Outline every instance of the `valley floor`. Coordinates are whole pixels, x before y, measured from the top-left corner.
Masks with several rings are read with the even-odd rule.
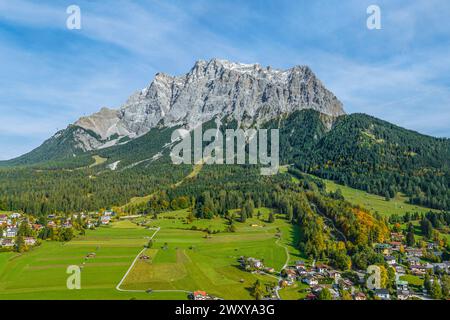
[[[211,220],[196,220],[191,224],[186,223],[187,212],[182,210],[161,214],[157,220],[152,220],[141,217],[136,222],[147,227],[161,227],[160,231],[155,235],[152,247],[144,251],[144,255],[149,256],[148,260],[137,259],[118,290],[116,288],[138,254],[148,242],[155,230],[145,228],[127,220],[116,222],[109,226],[87,231],[85,235],[66,243],[48,241],[26,253],[0,253],[0,299],[188,299],[188,293],[197,290],[202,290],[216,297],[226,299],[252,299],[250,288],[258,278],[264,284],[277,283],[277,275],[254,274],[240,269],[237,259],[241,256],[249,256],[264,260],[265,265],[273,268],[278,272],[285,264],[301,259],[300,254],[294,245],[298,236],[298,231],[284,220],[278,219],[273,223],[266,223],[268,210],[261,207],[262,219],[252,218],[243,223],[236,222],[237,229],[235,233],[225,232],[226,224],[224,219],[218,218]],[[65,271],[69,265],[77,265],[81,267],[81,290],[68,290],[65,284],[69,275]],[[280,290],[280,296],[285,299],[300,299],[305,295],[294,288]],[[206,229],[223,231],[206,237],[206,232],[198,229]],[[88,253],[95,253],[95,257],[87,258]],[[280,240],[275,237],[276,233],[281,233]]]

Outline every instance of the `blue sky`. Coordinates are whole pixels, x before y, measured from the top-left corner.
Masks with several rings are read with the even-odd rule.
[[[450,0],[389,0],[383,1],[373,0],[255,1],[219,0],[131,1],[69,0],[0,0],[0,159],[8,159],[32,150],[57,131],[64,128],[81,116],[90,114],[105,106],[117,108],[135,91],[149,84],[157,72],[180,74],[187,72],[198,59],[220,58],[247,63],[258,63],[279,68],[287,68],[297,65],[309,65],[330,90],[343,102],[347,113],[362,112],[376,116],[402,126],[435,136],[450,137]],[[66,7],[75,3],[81,8],[82,30],[68,30],[66,26]],[[367,7],[372,4],[381,6],[382,30],[366,29]]]

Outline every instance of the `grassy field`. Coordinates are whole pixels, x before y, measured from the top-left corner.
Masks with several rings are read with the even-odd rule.
[[[285,220],[278,219],[272,224],[266,222],[269,210],[261,207],[261,220],[254,218],[249,219],[244,223],[236,222],[237,229],[235,233],[221,232],[206,238],[206,232],[189,230],[194,226],[199,229],[226,230],[225,220],[219,218],[211,220],[198,220],[190,224],[185,223],[187,212],[182,210],[159,215],[159,219],[145,222],[152,227],[158,226],[162,228],[155,238],[152,248],[147,250],[145,254],[149,256],[150,260],[139,260],[123,283],[122,289],[145,290],[204,290],[213,295],[226,299],[252,299],[249,289],[258,278],[264,283],[276,283],[277,278],[265,275],[258,275],[243,271],[238,266],[237,259],[241,256],[250,256],[264,260],[264,264],[274,268],[278,271],[283,267],[288,257],[283,247],[287,249],[292,260],[298,260],[300,255],[293,245],[298,235],[291,225],[287,224]],[[277,241],[275,234],[279,231],[283,232],[281,240]],[[299,299],[301,295],[293,292],[287,296]]]
[[[377,212],[383,215],[388,215],[397,214],[401,215],[407,212],[417,212],[422,213],[429,212],[431,209],[406,203],[406,198],[400,195],[395,198],[388,201],[383,197],[345,186],[337,184],[333,181],[322,179],[325,182],[327,191],[335,192],[337,189],[341,189],[343,195],[346,200],[350,202],[364,207],[374,213]]]
[[[101,227],[94,231],[87,231],[85,236],[79,237],[67,243],[53,242],[44,242],[41,246],[23,254],[11,253],[0,253],[0,299],[149,299],[156,298],[163,299],[167,297],[165,293],[151,295],[144,293],[137,293],[119,292],[115,288],[137,254],[148,240],[144,238],[153,234],[148,230],[136,226],[128,221],[117,222],[113,227]],[[69,265],[76,265],[81,266],[81,290],[67,290],[66,285],[67,276],[66,270]],[[91,252],[96,252],[96,257],[85,261],[85,256]],[[185,300],[186,295],[174,294],[170,296]]]
[[[109,226],[87,231],[85,236],[80,236],[67,243],[53,242],[47,241],[27,253],[0,253],[0,299],[187,299],[187,293],[182,291],[204,290],[213,295],[226,299],[252,299],[250,288],[258,278],[264,283],[276,283],[277,279],[273,276],[252,274],[239,269],[237,259],[241,256],[250,256],[264,260],[265,265],[272,267],[279,271],[285,264],[303,258],[295,247],[298,237],[298,230],[279,217],[274,223],[267,223],[269,208],[254,209],[261,212],[261,219],[251,218],[244,223],[236,222],[237,231],[233,233],[225,232],[227,226],[225,220],[218,218],[210,220],[196,220],[190,224],[186,223],[187,211],[182,210],[161,214],[157,220],[138,218],[136,222],[151,227],[162,227],[155,237],[153,246],[145,251],[151,260],[138,260],[122,284],[121,289],[128,290],[156,290],[149,294],[144,292],[124,292],[116,290],[117,285],[124,275],[137,255],[154,232],[128,220],[116,222]],[[68,276],[65,271],[69,265],[77,265],[81,267],[81,290],[67,290],[66,283]],[[304,294],[295,288],[285,288],[283,294],[285,299],[299,299]],[[199,229],[207,229],[221,231],[206,238],[206,232]],[[97,255],[87,260],[86,255],[93,252]],[[275,235],[280,232],[282,236],[279,240]],[[190,230],[194,226],[199,230]]]

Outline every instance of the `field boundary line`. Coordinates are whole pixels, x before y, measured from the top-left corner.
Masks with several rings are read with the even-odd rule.
[[[133,261],[129,268],[116,287],[116,288],[118,291],[127,292],[144,292],[144,290],[129,290],[121,289],[120,287],[128,275],[131,271],[137,261],[141,255],[147,249],[145,246],[137,255]],[[159,227],[157,228],[153,228],[150,230],[155,230],[155,231],[149,240],[152,240],[156,234],[160,231],[161,228]]]

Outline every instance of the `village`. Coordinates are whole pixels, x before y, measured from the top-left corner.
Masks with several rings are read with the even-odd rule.
[[[373,273],[366,270],[342,271],[337,270],[326,264],[315,262],[308,264],[300,260],[278,272],[274,268],[264,265],[263,260],[252,257],[240,257],[238,261],[242,269],[253,273],[264,274],[278,277],[277,285],[270,289],[264,299],[273,300],[280,299],[276,291],[287,287],[294,287],[304,284],[308,287],[304,290],[306,300],[324,299],[329,300],[406,300],[414,299],[423,300],[433,299],[432,288],[435,281],[434,287],[443,285],[438,276],[450,275],[450,261],[429,262],[425,257],[430,254],[442,258],[442,253],[434,242],[428,242],[424,248],[406,246],[404,234],[392,232],[390,242],[373,244],[375,251],[383,255],[385,263],[379,266],[386,270],[390,270],[394,277],[385,287],[370,286],[370,277]],[[408,279],[415,280],[410,284]],[[423,284],[418,286],[417,282]]]
[[[42,240],[69,241],[77,234],[83,234],[85,229],[93,229],[101,225],[108,225],[116,214],[113,210],[105,210],[100,213],[98,212],[74,214],[70,216],[51,214],[45,217],[41,217],[37,218],[31,215],[16,212],[8,214],[4,213],[0,214],[0,251],[11,251],[24,252],[35,246],[39,245]]]

